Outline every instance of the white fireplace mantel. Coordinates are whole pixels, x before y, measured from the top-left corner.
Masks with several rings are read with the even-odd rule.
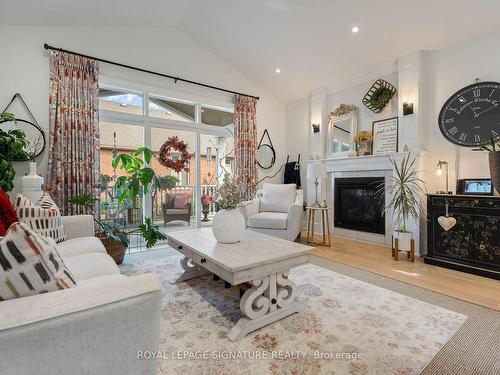
[[[404,152],[398,152],[400,153],[384,154],[349,157],[344,157],[323,159],[309,160],[306,163],[318,162],[325,163],[327,172],[329,173],[347,171],[363,171],[386,170],[393,170],[393,165],[391,159],[392,158],[397,161],[400,161],[406,153]]]

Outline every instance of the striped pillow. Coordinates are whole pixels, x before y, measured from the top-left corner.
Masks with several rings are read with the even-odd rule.
[[[65,237],[64,229],[61,215],[59,209],[48,193],[45,192],[36,204],[32,202],[27,198],[21,194],[17,194],[14,201],[14,206],[20,222],[25,223],[33,230],[43,236],[53,238],[56,242],[60,242],[64,241]]]
[[[72,275],[65,267],[63,260],[57,251],[54,239],[44,237],[31,230],[27,224],[21,223],[14,223],[9,228],[5,237],[0,240],[0,301],[70,288],[76,285],[76,281]]]

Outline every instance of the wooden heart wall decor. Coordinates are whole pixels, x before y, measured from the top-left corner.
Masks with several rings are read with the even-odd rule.
[[[438,216],[438,222],[445,231],[447,231],[454,227],[458,221],[453,217],[440,216],[439,218]]]
[[[446,202],[445,205],[445,216],[442,216],[438,217],[438,222],[445,231],[448,231],[456,225],[457,221],[454,217],[449,216],[448,207],[448,202]]]

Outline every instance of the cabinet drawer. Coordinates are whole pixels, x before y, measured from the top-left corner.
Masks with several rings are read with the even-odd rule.
[[[191,259],[192,259],[193,253],[187,248],[181,244],[169,238],[168,241],[168,245],[180,252],[182,254]]]
[[[207,270],[211,272],[219,275],[220,273],[220,267],[216,264],[210,260],[205,258],[194,252],[192,252],[192,255],[190,259],[191,259],[195,262],[200,265]]]

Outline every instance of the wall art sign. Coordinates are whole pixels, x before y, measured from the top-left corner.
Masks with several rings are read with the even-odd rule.
[[[373,122],[372,130],[373,138],[373,154],[379,154],[396,153],[398,150],[398,117],[391,118],[377,121]]]

